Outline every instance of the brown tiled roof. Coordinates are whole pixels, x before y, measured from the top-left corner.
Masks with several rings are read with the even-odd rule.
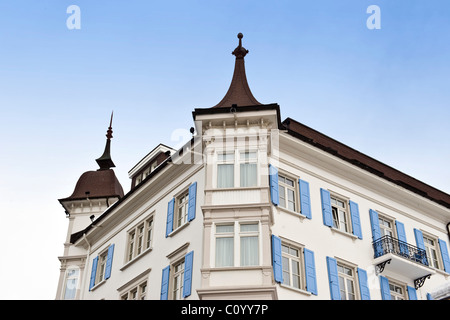
[[[282,124],[289,134],[327,152],[376,175],[435,202],[447,208],[450,208],[450,195],[418,180],[400,171],[378,161],[329,137],[294,120],[288,117]]]
[[[77,200],[89,198],[123,197],[124,195],[123,189],[114,172],[112,169],[105,169],[107,170],[89,171],[86,172],[81,175],[71,196],[58,200],[60,201]]]

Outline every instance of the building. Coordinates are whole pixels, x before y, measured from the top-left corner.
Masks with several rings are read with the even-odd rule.
[[[290,118],[281,121],[279,104],[261,104],[251,93],[245,74],[244,58],[248,52],[242,45],[243,35],[238,34],[239,44],[235,50],[235,68],[229,90],[216,106],[193,110],[193,138],[178,151],[160,143],[129,171],[131,190],[125,195],[114,174],[110,151],[112,132],[110,123],[105,151],[98,161],[100,169],[82,174],[71,197],[59,199],[70,221],[61,264],[56,299],[308,299],[312,300],[347,299],[428,299],[447,297],[450,272],[449,248],[450,196]]]

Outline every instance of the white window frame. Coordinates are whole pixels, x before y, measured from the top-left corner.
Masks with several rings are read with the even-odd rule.
[[[438,238],[426,233],[423,233],[423,239],[428,261],[429,266],[438,269],[442,269],[443,271],[443,264],[441,260],[442,255],[441,254],[439,245]],[[434,253],[435,257],[432,256],[432,253]],[[429,243],[432,241],[434,244]]]
[[[183,258],[179,260],[175,263],[173,265],[171,268],[173,271],[171,271],[170,276],[170,280],[171,284],[170,286],[171,290],[171,294],[172,300],[183,300],[183,291],[184,279],[185,261],[184,256]]]
[[[379,214],[379,217],[378,217],[381,235],[382,236],[388,235],[394,238],[397,238],[395,224],[395,219]],[[389,222],[390,226],[385,225]]]
[[[139,223],[127,232],[127,248],[126,252],[125,263],[132,261],[143,254],[145,252],[152,249],[153,235],[153,214],[152,214],[144,220]]]
[[[280,200],[279,207],[280,207],[289,211],[300,213],[299,197],[298,178],[296,178],[292,176],[281,171],[280,170],[278,174],[279,194]],[[294,201],[293,200],[294,205],[294,209],[293,210],[289,208],[287,198],[288,200],[288,190],[289,190],[293,191]],[[285,182],[286,180],[287,179],[293,182],[293,185],[291,186],[280,180],[283,178]],[[281,202],[282,198],[284,199],[285,203],[284,207]],[[282,197],[282,193],[281,189],[282,187],[284,191],[283,193],[283,197]]]
[[[331,193],[330,195],[330,199],[332,211],[333,228],[342,232],[347,233],[352,233],[352,228],[350,212],[349,207],[349,200],[338,195]],[[336,203],[338,201],[343,202],[344,208],[340,207],[335,203],[333,203],[333,199]],[[345,223],[341,222],[342,216],[341,211],[345,219]],[[343,224],[345,226],[345,230],[341,229]]]
[[[148,290],[147,280],[144,280],[126,292],[121,294],[121,300],[145,300]]]
[[[406,285],[400,283],[396,281],[389,279],[389,287],[391,298],[391,300],[408,300],[407,291]],[[397,289],[401,289],[402,293],[398,293]]]
[[[258,150],[253,148],[244,149],[238,148],[231,150],[226,149],[224,150],[218,150],[215,155],[215,163],[214,167],[215,175],[215,182],[214,186],[219,189],[236,188],[252,188],[260,186],[259,163],[259,157]],[[241,186],[241,165],[246,163],[255,164],[256,166],[256,180],[254,184],[249,186]],[[233,165],[233,182],[230,186],[219,187],[219,165]],[[247,153],[255,153],[255,158],[246,159],[242,159],[241,155]],[[227,159],[220,159],[220,155],[224,155],[225,153],[231,156]]]
[[[304,265],[304,252],[303,254],[304,247],[284,240],[282,239],[281,243],[282,251],[282,258],[283,280],[283,285],[296,290],[306,290],[306,283]],[[294,285],[292,267],[292,263],[294,260],[298,265],[298,271],[299,285],[298,287]],[[298,255],[296,256],[291,253],[290,249],[297,251]],[[287,269],[286,268],[286,258],[288,262]],[[285,251],[285,248],[288,248],[288,252]]]
[[[177,195],[175,197],[174,215],[173,220],[173,231],[174,231],[179,228],[186,224],[188,222],[188,218],[189,196],[189,188],[185,189]],[[181,199],[185,199],[181,202],[180,201]]]
[[[357,285],[356,268],[343,262],[338,260],[337,262],[337,266],[339,282],[339,286],[340,290],[341,300],[358,300],[359,298],[358,294],[359,294],[358,286]],[[349,299],[349,281],[351,282],[353,289],[353,299]],[[342,271],[341,269],[348,270],[353,274],[350,275]]]
[[[108,255],[108,248],[105,249],[105,250],[98,255],[98,262],[96,276],[95,284],[98,284],[104,280],[105,280],[106,266]]]
[[[245,220],[240,221],[230,221],[226,222],[214,223],[212,227],[211,248],[212,248],[210,261],[211,265],[217,268],[228,267],[251,267],[260,266],[262,262],[261,252],[262,252],[261,222],[253,220]],[[216,239],[226,237],[233,238],[233,264],[229,266],[218,266],[216,265],[218,250],[217,252],[216,243],[217,245]],[[243,262],[241,258],[241,239],[247,237],[257,237],[257,264],[243,265]],[[217,226],[222,226],[224,225],[233,225],[233,232],[217,232]],[[241,228],[242,225],[257,225],[257,231],[242,231]]]
[[[66,269],[65,275],[64,288],[62,296],[64,300],[71,300],[76,299],[78,290],[78,284],[80,277],[80,268],[78,267],[68,267],[70,268]],[[69,285],[73,291],[74,289],[74,296],[72,297],[66,297],[67,292],[68,294],[68,289]],[[70,272],[75,272],[73,273]]]

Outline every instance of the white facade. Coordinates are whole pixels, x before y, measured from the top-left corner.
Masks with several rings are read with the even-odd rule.
[[[436,196],[425,196],[382,175],[373,172],[344,159],[339,153],[357,152],[336,142],[341,151],[331,152],[296,136],[280,120],[278,104],[258,105],[197,109],[193,112],[197,135],[184,147],[157,166],[127,194],[108,208],[100,207],[97,212],[105,211],[91,223],[82,215],[72,214],[62,265],[56,299],[67,297],[78,299],[217,299],[365,299],[378,300],[391,298],[406,299],[430,299],[433,291],[450,282],[449,237],[446,226],[450,221],[450,204],[436,200]],[[159,153],[156,148],[131,171],[131,178]],[[377,258],[372,242],[385,235],[384,247]],[[67,277],[76,289],[76,295],[65,295]],[[326,197],[337,204],[325,210]],[[422,245],[427,252],[427,262],[420,254]],[[437,190],[437,194],[447,200],[450,196]],[[316,132],[319,139],[332,140]],[[79,269],[78,274],[67,272]],[[392,169],[378,163],[381,168]],[[171,151],[162,147],[161,152]],[[402,179],[408,176],[398,173]]]

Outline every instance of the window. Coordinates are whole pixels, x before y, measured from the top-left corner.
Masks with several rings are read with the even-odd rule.
[[[381,236],[389,236],[394,237],[394,231],[393,226],[394,224],[392,220],[379,216],[379,224],[380,228]]]
[[[79,271],[78,267],[73,269],[68,269],[66,272],[66,276],[64,294],[64,300],[68,300],[75,299],[76,294],[77,284],[79,275]]]
[[[147,291],[147,281],[143,282],[137,286],[129,290],[125,293],[121,295],[121,300],[145,300],[146,295]]]
[[[249,187],[257,186],[258,182],[257,153],[256,151],[237,151],[233,152],[223,152],[217,154],[217,187],[220,188]],[[238,165],[234,166],[236,162]]]
[[[217,188],[230,188],[234,187],[234,153],[220,153],[218,154],[217,177],[218,177],[217,184]]]
[[[438,250],[437,247],[437,240],[433,238],[426,235],[423,235],[423,237],[425,248],[427,255],[429,266],[440,269],[439,268]]]
[[[296,211],[297,210],[296,201],[296,183],[294,183],[295,180],[287,177],[281,174],[278,175],[279,183],[279,206],[287,209],[292,211]]]
[[[173,300],[178,300],[182,299],[183,288],[184,276],[184,269],[185,263],[184,259],[178,263],[174,266],[173,283],[173,290],[172,294]]]
[[[406,300],[406,291],[403,285],[398,284],[389,280],[389,286],[391,298],[391,300]]]
[[[215,225],[215,266],[218,267],[246,266],[252,266],[259,265],[259,223],[237,223],[221,224]]]
[[[347,206],[347,202],[332,195],[331,198],[332,215],[333,219],[333,227],[337,229],[345,232],[349,232],[349,222]]]
[[[356,300],[355,283],[354,269],[338,262],[337,265],[338,274],[339,280],[339,284],[341,300]]]
[[[150,248],[152,244],[153,222],[153,217],[150,217],[143,222],[138,225],[134,228],[128,233],[128,242],[127,262],[138,256],[146,250]]]
[[[98,269],[96,283],[98,283],[104,280],[105,279],[105,275],[107,258],[107,251],[99,255],[98,260]]]
[[[282,257],[283,279],[283,284],[299,289],[303,289],[302,278],[301,273],[301,256],[300,258],[301,249],[292,246],[287,244],[282,243],[281,248],[282,246]]]
[[[190,191],[186,190],[181,195],[176,198],[176,217],[174,223],[174,229],[175,229],[181,226],[187,222],[187,218],[189,201],[189,192]]]
[[[257,152],[240,152],[240,159],[239,157],[240,165],[240,187],[253,187],[257,185]]]
[[[258,228],[259,230],[257,222],[252,224],[240,224],[240,266],[253,266],[259,264],[258,235],[259,235]]]
[[[234,224],[228,224],[226,225],[216,225],[216,247],[215,266],[218,267],[234,266]]]

